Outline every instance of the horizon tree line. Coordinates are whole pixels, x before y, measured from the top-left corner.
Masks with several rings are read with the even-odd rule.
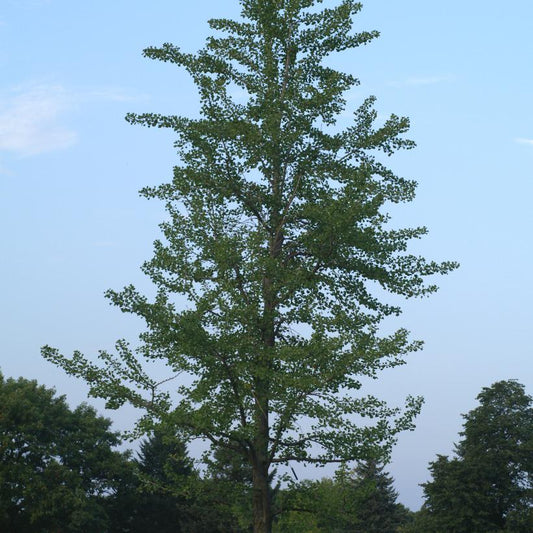
[[[111,427],[111,422],[85,403],[71,410],[64,397],[32,380],[5,378],[0,373],[0,530],[21,533],[85,533],[90,530],[105,533],[139,533],[154,529],[162,533],[253,532],[252,493],[252,473],[249,465],[222,451],[201,468],[189,457],[186,441],[169,426],[154,426],[149,436],[141,441],[137,452],[119,450],[122,439]],[[516,380],[507,380],[485,387],[478,396],[479,406],[463,416],[465,424],[453,458],[440,456],[428,465],[432,480],[424,484],[424,503],[419,511],[413,512],[398,502],[392,479],[379,459],[341,465],[333,477],[278,483],[273,496],[281,511],[273,519],[273,531],[277,533],[528,533],[533,523],[533,400]]]

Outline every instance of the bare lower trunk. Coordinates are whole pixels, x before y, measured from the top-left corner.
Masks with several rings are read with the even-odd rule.
[[[253,533],[271,533],[272,525],[271,493],[269,475],[269,415],[268,386],[264,379],[256,379],[256,404],[255,409],[256,433],[252,455],[253,497]]]
[[[272,529],[271,493],[268,472],[268,468],[266,461],[258,459],[257,463],[253,467],[253,533],[271,533]]]

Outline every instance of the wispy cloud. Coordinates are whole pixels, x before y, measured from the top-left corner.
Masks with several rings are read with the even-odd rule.
[[[0,107],[0,150],[14,153],[18,155],[27,156],[66,148],[76,142],[77,138],[76,132],[60,123],[62,117],[72,104],[71,99],[63,87],[59,85],[37,86],[25,89],[19,89],[11,92]]]
[[[436,76],[414,77],[409,77],[404,80],[400,81],[395,81],[389,82],[390,86],[398,87],[421,86],[431,85],[443,83],[451,82],[455,80],[455,76],[451,75],[434,75]]]
[[[104,87],[79,90],[68,90],[60,84],[42,84],[19,87],[0,95],[0,151],[9,152],[18,156],[31,156],[68,148],[77,142],[78,134],[68,123],[68,118],[81,103],[100,101],[129,102],[142,98],[123,89],[114,87]]]
[[[521,138],[517,138],[516,137],[515,142],[522,144],[525,144],[533,146],[533,139]]]

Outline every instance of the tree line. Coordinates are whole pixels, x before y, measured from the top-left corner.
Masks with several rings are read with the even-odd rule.
[[[141,441],[136,453],[121,449],[121,437],[111,429],[111,422],[85,403],[71,410],[64,396],[58,396],[53,390],[26,379],[6,379],[0,375],[0,530],[15,533],[139,533],[149,531],[164,533],[248,533],[253,531],[253,474],[249,464],[222,450],[204,464],[195,464],[189,456],[186,441],[169,426],[158,425]],[[484,388],[478,397],[480,405],[465,415],[464,427],[453,457],[438,456],[428,467],[432,479],[424,484],[424,505],[414,513],[398,502],[392,479],[379,459],[341,465],[332,478],[298,481],[292,474],[273,488],[273,498],[279,511],[273,518],[273,532],[280,533],[525,533],[533,530],[533,400],[518,382],[509,379]]]

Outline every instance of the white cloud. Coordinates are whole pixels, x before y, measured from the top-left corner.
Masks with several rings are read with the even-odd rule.
[[[6,151],[25,156],[34,155],[66,148],[75,143],[77,139],[76,132],[61,124],[59,120],[72,105],[72,100],[63,87],[58,85],[50,86],[37,86],[26,89],[18,89],[8,96],[0,106],[0,151]]]
[[[437,76],[417,77],[410,77],[402,81],[397,81],[391,82],[388,84],[395,87],[416,86],[432,85],[436,84],[455,81],[455,77],[452,75],[435,75]]]
[[[516,138],[515,140],[517,143],[531,145],[533,146],[533,139],[521,138]]]
[[[10,152],[18,156],[30,156],[65,149],[76,143],[78,139],[78,134],[74,129],[66,124],[67,116],[83,103],[99,101],[130,102],[141,98],[120,88],[112,87],[91,88],[75,91],[69,91],[59,84],[42,84],[29,86],[19,87],[0,95],[0,151]]]

